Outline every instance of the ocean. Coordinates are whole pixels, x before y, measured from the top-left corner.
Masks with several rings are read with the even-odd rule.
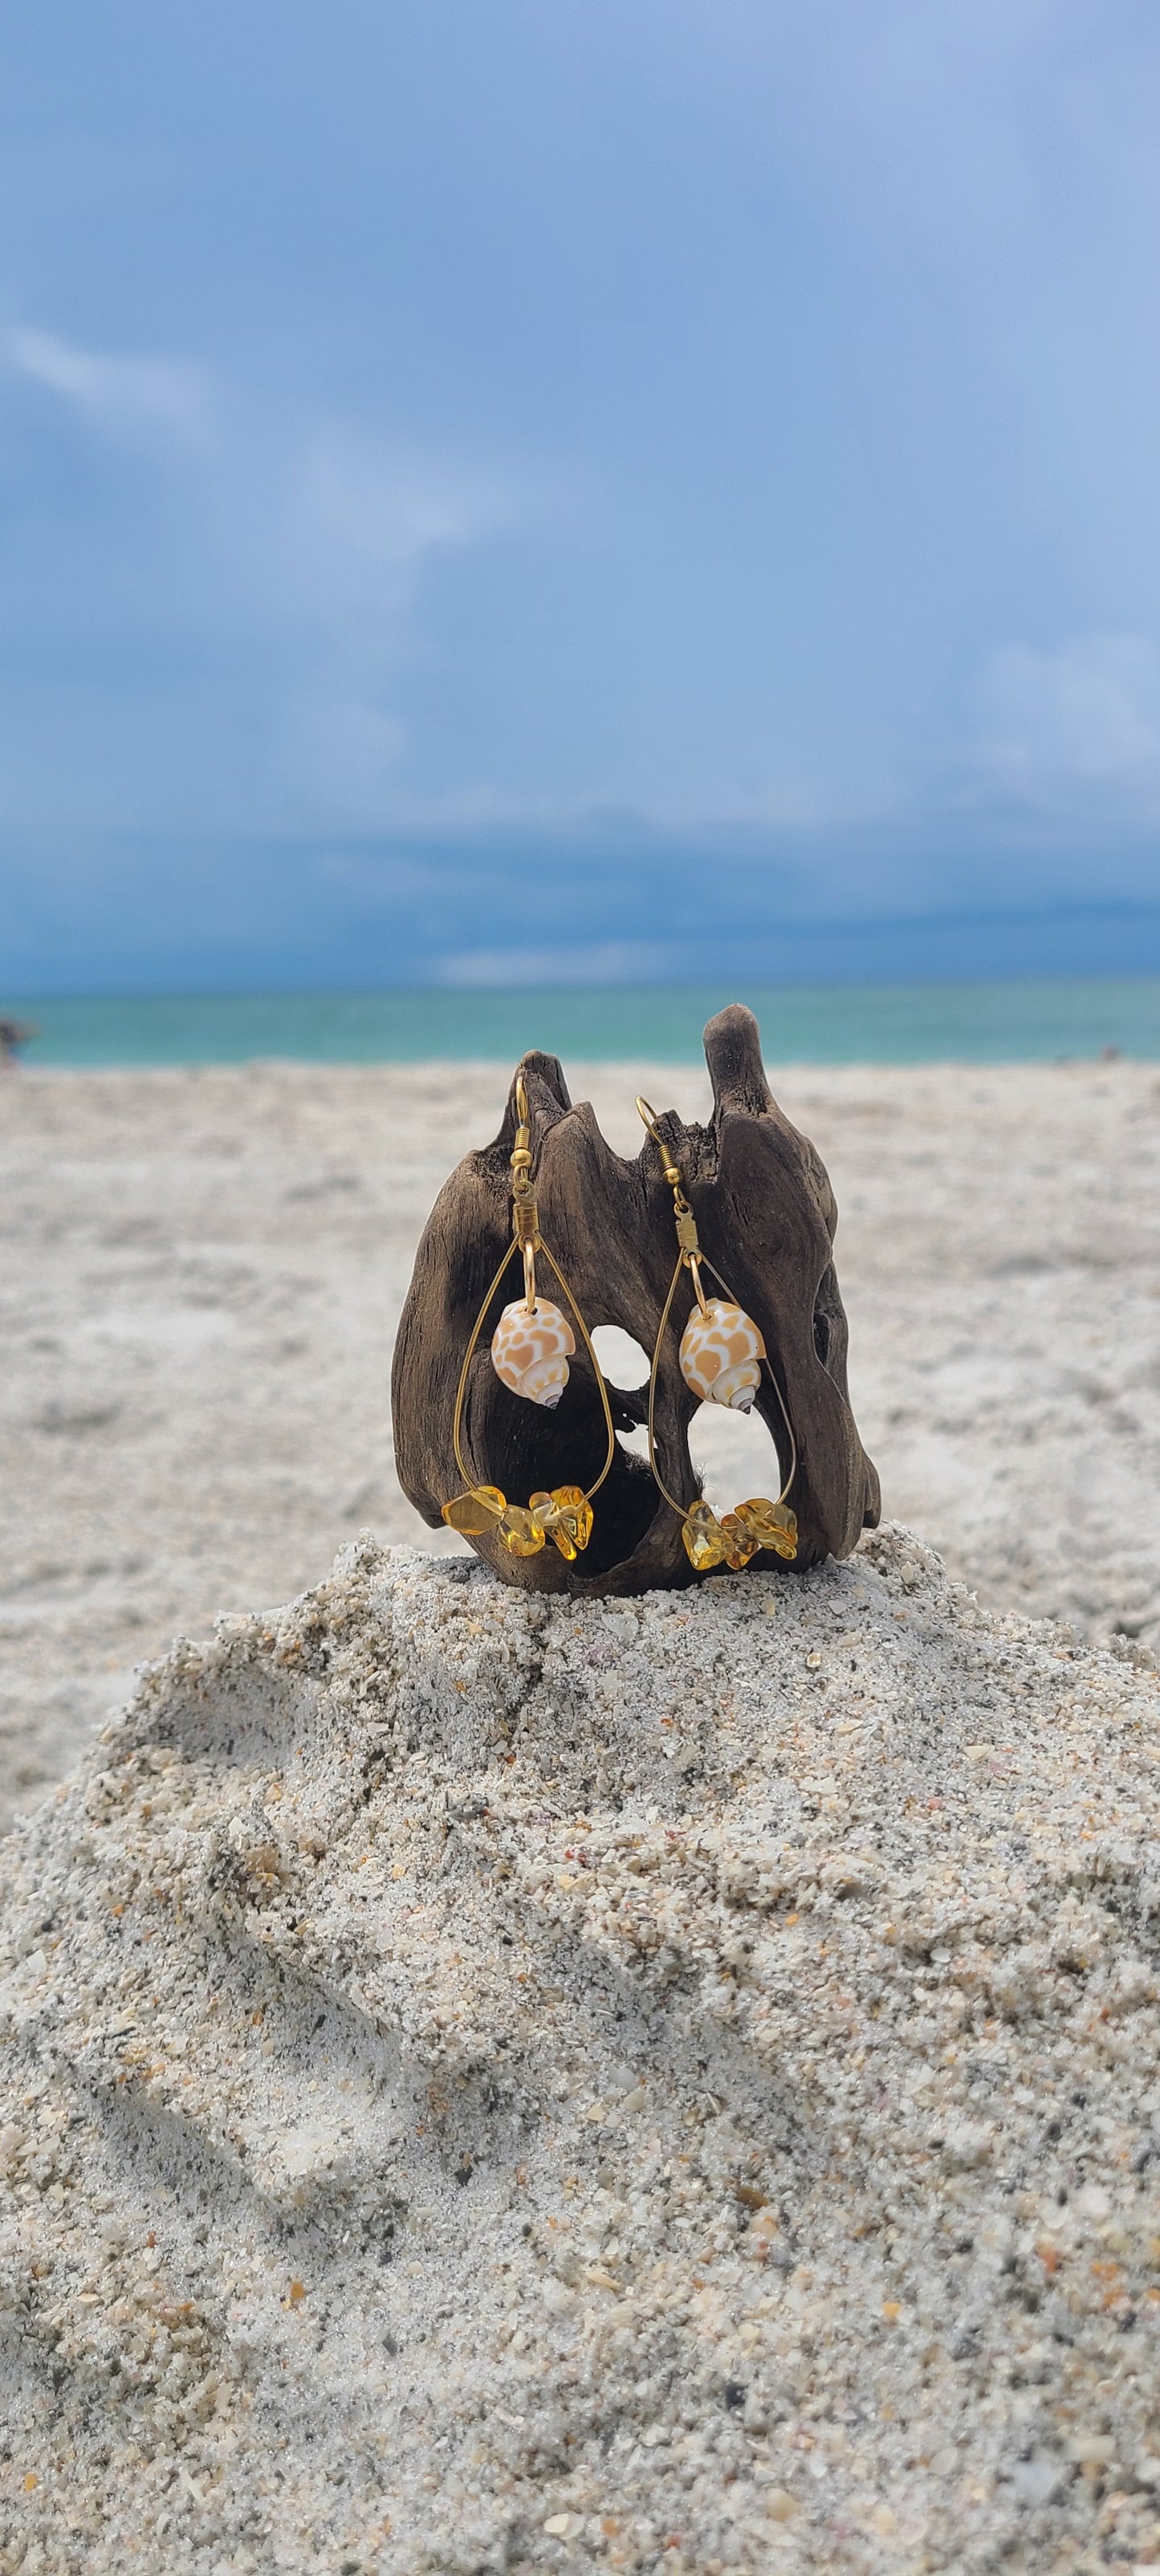
[[[484,989],[422,988],[359,992],[4,999],[0,994],[0,1016],[36,1024],[39,1034],[25,1051],[27,1063],[57,1068],[233,1063],[274,1058],[321,1062],[515,1059],[529,1047],[545,1048],[571,1060],[698,1061],[704,1022],[729,1000],[744,1000],[757,1014],[769,1063],[1027,1062],[1099,1056],[1105,1050],[1160,1061],[1160,977],[1141,979],[855,984],[632,986]]]

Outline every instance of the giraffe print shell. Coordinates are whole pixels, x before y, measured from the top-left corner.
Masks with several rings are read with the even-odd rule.
[[[764,1340],[755,1324],[738,1305],[721,1299],[708,1300],[706,1313],[695,1307],[687,1323],[680,1345],[680,1366],[686,1383],[702,1399],[748,1413],[759,1385],[761,1360],[765,1354]]]
[[[559,1306],[540,1296],[531,1315],[523,1299],[508,1305],[502,1313],[491,1342],[491,1357],[497,1374],[503,1383],[518,1395],[552,1410],[557,1405],[568,1378],[568,1356],[576,1350],[574,1334]]]

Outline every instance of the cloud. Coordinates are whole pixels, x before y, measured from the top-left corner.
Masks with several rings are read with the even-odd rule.
[[[482,949],[445,955],[436,963],[439,982],[468,989],[521,985],[585,985],[645,982],[664,978],[673,968],[674,952],[654,942],[611,941],[587,945],[571,944],[520,949]]]
[[[398,453],[339,424],[316,434],[303,461],[296,492],[305,523],[332,556],[344,558],[378,574],[410,570],[435,551],[469,543],[510,515],[508,495],[455,467],[437,468],[425,459]]]
[[[408,855],[398,856],[356,849],[325,852],[318,860],[319,877],[350,896],[380,906],[391,903],[413,903],[432,896],[438,902],[446,902],[446,871],[428,859]]]
[[[983,720],[978,756],[984,776],[1026,804],[1049,810],[1076,798],[1136,811],[1142,820],[1160,811],[1160,649],[1145,635],[1092,633],[1052,650],[1040,651],[1019,643],[998,651],[985,667],[980,690]]]
[[[515,517],[512,497],[502,483],[459,460],[420,455],[369,435],[352,423],[303,423],[279,458],[275,446],[267,464],[265,501],[259,477],[245,476],[248,518],[237,530],[237,553],[259,621],[274,611],[286,640],[294,637],[281,740],[283,769],[310,803],[342,821],[375,825],[394,798],[398,769],[410,745],[399,702],[404,676],[432,654],[415,616],[423,583],[436,562],[477,545]]]
[[[229,12],[192,18],[181,80],[157,82],[126,19],[98,83],[33,11],[28,42],[44,56],[16,184],[34,264],[0,318],[9,517],[0,635],[0,825],[15,848],[94,849],[132,833],[193,884],[225,844],[339,851],[317,911],[297,892],[267,895],[272,938],[298,902],[305,973],[317,955],[316,924],[389,913],[384,972],[451,951],[449,983],[698,971],[708,942],[742,959],[874,917],[1147,886],[1160,807],[1160,623],[1140,603],[1158,553],[1156,160],[1148,151],[1157,27],[1095,0],[650,0],[546,14],[531,46],[522,9],[418,14],[406,43],[313,50],[294,11],[279,40],[234,43]],[[388,876],[343,843],[446,842],[443,880]],[[231,82],[217,80],[218,24],[230,26]]]
[[[434,453],[307,401],[277,404],[196,365],[156,355],[118,355],[75,344],[54,330],[24,324],[0,335],[0,370],[65,409],[94,440],[135,454],[151,479],[148,507],[124,477],[87,526],[93,622],[113,647],[90,676],[91,707],[67,710],[79,756],[53,763],[58,800],[99,804],[91,773],[99,768],[132,786],[108,820],[148,822],[152,783],[168,761],[170,802],[227,829],[245,805],[257,827],[278,828],[290,814],[339,829],[379,824],[397,799],[399,770],[410,746],[403,706],[408,675],[433,655],[415,611],[431,564],[470,547],[516,515],[506,480],[445,449]],[[71,469],[33,439],[37,471],[54,494]],[[136,654],[146,658],[131,693],[109,688],[107,669],[131,667]],[[74,531],[68,526],[68,582],[79,590]],[[18,723],[28,766],[29,717],[23,709]],[[43,518],[26,519],[43,549]],[[123,578],[134,545],[134,579]]]
[[[7,334],[6,353],[9,367],[17,374],[77,406],[96,425],[111,435],[132,437],[161,429],[200,445],[208,433],[208,391],[203,372],[186,362],[150,356],[120,356],[78,348],[51,331],[19,326]]]

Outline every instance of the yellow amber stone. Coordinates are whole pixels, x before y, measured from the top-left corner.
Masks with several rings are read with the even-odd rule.
[[[588,1545],[593,1523],[592,1509],[582,1489],[575,1487],[561,1487],[549,1493],[537,1493],[530,1498],[529,1512],[541,1528],[552,1536],[559,1551],[569,1561],[574,1561],[577,1553]]]
[[[725,1514],[720,1525],[727,1542],[726,1561],[732,1570],[742,1570],[758,1550],[759,1542],[736,1512]]]
[[[506,1498],[495,1486],[480,1486],[442,1505],[442,1517],[449,1526],[464,1535],[479,1535],[491,1529],[506,1511]]]
[[[766,1498],[755,1498],[738,1505],[733,1516],[753,1539],[754,1549],[772,1550],[786,1560],[795,1559],[797,1551],[797,1524],[795,1514],[780,1502],[772,1502]]]
[[[500,1523],[500,1535],[509,1552],[518,1557],[528,1557],[538,1552],[545,1545],[545,1532],[540,1523],[529,1510],[517,1505],[507,1505]]]
[[[562,1553],[572,1555],[587,1548],[593,1527],[593,1510],[582,1489],[572,1486],[553,1489],[552,1499],[558,1515],[553,1534]]]
[[[709,1505],[702,1499],[690,1506],[682,1525],[682,1537],[689,1560],[696,1571],[706,1571],[725,1561],[728,1550],[728,1544],[720,1523]]]
[[[528,1509],[533,1522],[545,1533],[553,1536],[561,1553],[570,1558],[576,1554],[566,1535],[561,1533],[560,1519],[554,1496],[547,1491],[538,1491],[530,1497]]]

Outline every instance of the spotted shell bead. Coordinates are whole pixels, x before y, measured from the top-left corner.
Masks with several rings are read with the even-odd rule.
[[[722,1299],[709,1300],[705,1312],[695,1307],[684,1330],[680,1346],[680,1365],[685,1382],[702,1399],[748,1413],[758,1388],[765,1344],[757,1327],[738,1305]]]
[[[568,1358],[575,1350],[575,1336],[561,1309],[551,1301],[540,1297],[530,1314],[523,1299],[508,1305],[502,1312],[491,1342],[491,1356],[497,1375],[506,1386],[522,1397],[552,1410],[558,1403],[568,1377]]]

